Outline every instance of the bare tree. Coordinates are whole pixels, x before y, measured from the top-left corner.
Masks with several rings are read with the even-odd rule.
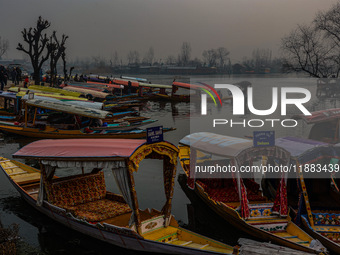
[[[6,53],[9,48],[9,41],[5,39],[2,39],[0,35],[0,59],[2,59],[2,56]]]
[[[328,11],[320,11],[315,18],[312,25],[308,26],[302,26],[300,25],[286,37],[282,39],[282,48],[285,55],[285,65],[288,70],[303,71],[315,77],[320,77],[339,76],[340,68],[340,3],[338,2],[332,6]]]
[[[143,58],[143,63],[147,64],[152,65],[154,58],[154,48],[151,46],[146,53],[144,59]]]
[[[334,55],[334,49],[335,45],[329,41],[325,41],[322,31],[316,29],[312,26],[300,25],[287,36],[282,39],[282,48],[284,55],[284,64],[287,69],[291,71],[303,71],[314,77],[327,77],[339,73],[339,66],[337,62],[339,58],[337,55]]]
[[[340,4],[339,2],[332,6],[333,7],[327,11],[321,11],[317,14],[315,19],[314,22],[316,26],[316,28],[320,30],[325,31],[325,36],[328,38],[332,39],[334,43],[338,46],[340,45]]]
[[[176,57],[172,55],[170,55],[166,57],[165,62],[167,65],[175,65],[176,63]]]
[[[215,49],[211,49],[209,50],[204,50],[202,54],[204,61],[209,67],[215,67],[217,62],[217,54]]]
[[[230,53],[227,49],[223,47],[218,47],[220,48],[216,49],[216,57],[219,63],[219,67],[222,69],[224,69]]]
[[[191,46],[189,42],[183,42],[183,43],[181,47],[181,52],[179,57],[180,63],[180,64],[184,66],[188,64],[190,60],[191,56]]]
[[[30,58],[34,72],[34,77],[35,84],[40,84],[40,73],[43,63],[49,58],[50,52],[46,47],[49,41],[49,39],[44,31],[45,30],[50,27],[50,22],[46,20],[43,20],[41,16],[40,16],[34,29],[32,27],[27,30],[26,28],[22,31],[22,35],[24,40],[24,42],[28,44],[28,48],[26,50],[20,42],[18,45],[17,50],[22,51],[27,54]]]
[[[118,53],[119,52],[115,51],[113,57],[113,66],[115,67],[119,66],[120,61],[119,58]]]
[[[128,64],[138,64],[140,63],[139,52],[135,50],[133,51],[129,51],[127,56]]]
[[[62,57],[63,57],[63,61],[65,66],[66,64],[66,57],[65,52],[66,48],[65,45],[66,41],[69,37],[63,34],[61,40],[62,41],[59,41],[56,35],[56,31],[54,31],[52,35],[47,46],[47,47],[50,52],[50,68],[51,86],[52,86],[56,85],[57,67],[58,60]],[[64,67],[64,75],[65,73],[66,67]],[[66,81],[67,77],[65,77]]]

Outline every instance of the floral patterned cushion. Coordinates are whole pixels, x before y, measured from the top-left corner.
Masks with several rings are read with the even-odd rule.
[[[96,222],[101,221],[105,219],[112,218],[132,211],[127,204],[107,199],[102,199],[100,200],[94,201],[79,205],[69,208],[71,211],[77,218],[84,219],[90,222]]]
[[[49,194],[49,202],[61,207],[72,206],[89,202],[99,200],[104,198],[106,194],[106,189],[104,177],[104,174],[101,172],[97,174],[79,177],[75,179],[67,180],[59,182],[53,183],[50,188]]]
[[[332,213],[312,213],[313,217],[314,224],[317,225],[327,225],[340,226],[340,214]]]

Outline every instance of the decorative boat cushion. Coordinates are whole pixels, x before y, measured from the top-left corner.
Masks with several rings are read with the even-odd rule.
[[[235,186],[233,179],[201,179],[197,181],[213,200],[226,203],[231,202],[239,202],[239,198],[238,191]],[[266,199],[261,194],[259,190],[259,185],[254,181],[249,179],[245,179],[245,183],[247,190],[247,197],[249,201],[265,201]]]
[[[83,176],[68,180],[53,183],[50,187],[49,196],[49,202],[56,205],[61,207],[68,206],[72,206],[89,202],[99,200],[105,198],[106,192],[106,188],[105,184],[104,175],[101,171],[98,174]]]
[[[131,212],[130,207],[125,203],[114,201],[107,199],[103,199],[94,201],[72,207],[70,211],[74,214],[77,218],[84,219],[90,222],[96,222],[115,217],[126,213]]]
[[[317,225],[326,225],[339,226],[340,224],[340,214],[332,213],[312,213],[313,217],[314,224]]]

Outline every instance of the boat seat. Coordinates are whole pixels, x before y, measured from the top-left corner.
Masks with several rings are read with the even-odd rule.
[[[312,213],[313,217],[314,225],[319,226],[340,226],[340,214],[338,213],[314,213],[314,212]]]
[[[73,214],[77,218],[86,220],[90,222],[98,222],[109,218],[113,218],[120,215],[127,213],[131,211],[130,207],[125,203],[120,202],[111,200],[105,198],[105,199],[98,200],[86,203],[73,206],[64,206],[64,210],[65,209]]]
[[[48,202],[66,210],[71,213],[77,218],[86,220],[90,222],[95,222],[100,221],[130,212],[132,211],[125,202],[123,198],[106,191],[105,181],[103,172],[99,172],[99,173],[87,175],[83,175],[70,179],[56,179],[51,183],[45,183]]]

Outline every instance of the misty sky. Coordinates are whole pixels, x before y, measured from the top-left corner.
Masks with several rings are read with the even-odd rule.
[[[138,50],[142,59],[151,45],[154,49],[156,60],[165,60],[168,55],[177,56],[184,41],[191,43],[192,57],[202,58],[203,50],[220,47],[226,47],[231,53],[232,63],[241,60],[245,56],[250,57],[254,48],[272,49],[274,56],[278,56],[278,51],[281,38],[288,33],[299,24],[308,24],[314,19],[316,11],[329,9],[336,0],[96,0],[0,0],[0,36],[9,40],[10,49],[4,58],[21,58],[24,54],[15,49],[18,43],[22,41],[21,30],[33,26],[40,15],[51,22],[51,26],[48,31],[49,35],[55,29],[60,37],[62,33],[69,36],[67,43],[67,50],[68,58],[74,60],[78,57],[82,58],[96,56],[109,60],[116,50],[125,63],[128,50]]]

